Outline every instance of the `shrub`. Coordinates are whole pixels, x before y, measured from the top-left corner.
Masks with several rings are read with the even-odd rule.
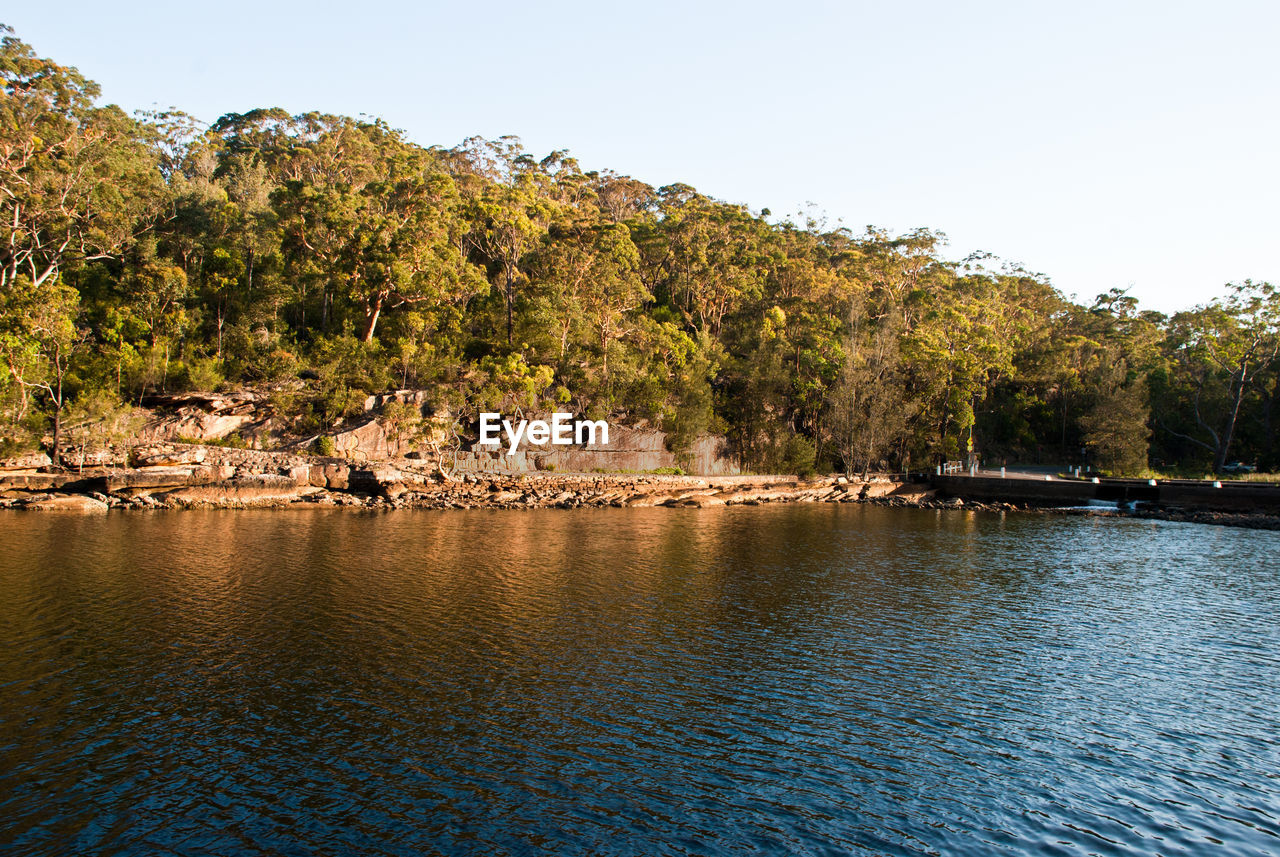
[[[186,390],[209,392],[217,390],[224,380],[221,370],[221,361],[216,358],[194,358],[186,362],[181,379],[182,385]]]
[[[786,442],[783,460],[783,469],[787,472],[794,473],[798,476],[803,477],[811,476],[815,471],[815,463],[816,451],[813,442],[801,435],[792,435]]]

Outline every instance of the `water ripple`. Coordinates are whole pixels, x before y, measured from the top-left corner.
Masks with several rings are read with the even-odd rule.
[[[1117,854],[1280,853],[1280,563],[1280,534],[1158,522],[807,506],[718,509],[355,514],[339,511],[190,512],[84,517],[0,514],[0,802],[0,848],[23,854],[666,854]]]

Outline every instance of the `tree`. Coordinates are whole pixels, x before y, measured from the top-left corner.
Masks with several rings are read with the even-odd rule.
[[[493,183],[486,185],[479,197],[473,200],[467,216],[471,223],[470,242],[484,260],[495,270],[504,300],[506,325],[506,345],[512,346],[517,287],[523,278],[519,264],[541,238],[553,213],[550,205],[537,194],[534,181],[530,175],[519,175],[510,183]]]
[[[83,470],[89,450],[106,448],[112,444],[129,438],[140,428],[144,420],[141,412],[124,402],[107,390],[95,390],[79,397],[67,407],[64,422],[66,439],[75,451],[78,459],[78,469]]]
[[[37,286],[24,276],[14,281],[3,295],[4,302],[0,314],[0,346],[8,376],[20,392],[19,420],[24,416],[32,395],[43,394],[52,418],[52,439],[49,456],[56,462],[60,458],[63,409],[68,401],[67,378],[77,354],[83,349],[89,334],[88,328],[79,327],[80,301],[76,290],[56,280],[46,280]]]
[[[385,309],[424,302],[431,304],[463,302],[483,289],[483,278],[463,257],[459,194],[452,178],[433,167],[430,153],[408,144],[382,123],[357,123],[328,117],[316,140],[300,149],[288,171],[300,177],[287,180],[275,196],[288,249],[296,262],[295,273],[304,279],[315,276],[325,284],[323,315],[327,322],[330,292],[350,301],[362,310],[362,341],[371,343]]]
[[[37,288],[56,276],[70,262],[105,258],[132,238],[162,198],[163,186],[155,152],[148,144],[155,136],[114,106],[98,108],[93,103],[100,89],[75,70],[38,56],[5,27],[0,42],[0,210],[0,289],[11,288],[21,274]]]
[[[1104,363],[1093,377],[1094,405],[1080,419],[1084,443],[1091,450],[1100,466],[1114,473],[1136,475],[1146,468],[1150,431],[1147,426],[1149,415],[1146,379],[1130,371],[1125,360],[1120,358]]]
[[[1168,341],[1176,378],[1160,422],[1164,431],[1210,453],[1215,472],[1220,472],[1229,455],[1243,404],[1256,378],[1275,366],[1280,356],[1280,291],[1268,283],[1246,282],[1231,286],[1232,294],[1224,301],[1216,301],[1207,306],[1177,314],[1171,319]],[[1171,397],[1184,421],[1190,416],[1190,424],[1182,431],[1173,426],[1168,401]]]
[[[886,456],[889,449],[904,436],[919,405],[910,399],[907,392],[899,343],[901,319],[892,315],[873,323],[865,323],[855,316],[851,331],[844,343],[845,359],[830,398],[831,420],[837,449],[849,474],[860,470],[864,476]]]

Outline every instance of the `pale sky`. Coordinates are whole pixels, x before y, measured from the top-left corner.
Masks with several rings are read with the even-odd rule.
[[[1206,302],[1244,278],[1280,283],[1280,62],[1280,4],[1269,2],[936,2],[588,2],[230,3],[25,3],[0,14],[39,54],[76,67],[103,86],[103,100],[131,109],[176,106],[203,120],[265,106],[381,117],[420,144],[451,146],[470,136],[519,135],[534,155],[567,148],[586,169],[612,169],[658,186],[682,181],[713,197],[784,215],[813,203],[829,222],[860,232],[868,223],[901,232],[921,225],[947,233],[953,259],[980,249],[1047,275],[1060,290],[1085,302],[1114,286],[1129,287],[1144,307],[1170,312]]]

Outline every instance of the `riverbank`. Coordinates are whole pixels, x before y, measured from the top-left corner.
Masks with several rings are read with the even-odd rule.
[[[856,502],[888,497],[915,504],[933,497],[926,487],[885,476],[854,481],[842,476],[802,480],[792,476],[695,476],[647,473],[480,472],[455,470],[439,459],[401,459],[366,465],[343,459],[186,444],[159,444],[135,448],[129,456],[135,466],[68,471],[40,465],[0,472],[0,509],[103,511],[113,509],[286,507],[298,504],[389,509],[412,508],[573,508],[585,506],[643,507],[654,506],[702,507],[779,502]]]
[[[976,500],[944,495],[928,484],[905,479],[900,475],[872,475],[865,479],[831,476],[802,479],[792,476],[697,476],[645,473],[457,472],[441,460],[403,459],[368,465],[338,458],[172,443],[136,447],[128,454],[133,466],[67,471],[33,458],[0,472],[0,509],[93,513],[137,509],[336,507],[376,510],[407,509],[521,509],[601,507],[703,508],[774,503],[868,503],[888,506],[976,511],[1133,517],[1280,531],[1280,516],[1264,511],[1219,511],[1180,507],[1137,506],[1133,509],[1067,508],[1049,502]]]

